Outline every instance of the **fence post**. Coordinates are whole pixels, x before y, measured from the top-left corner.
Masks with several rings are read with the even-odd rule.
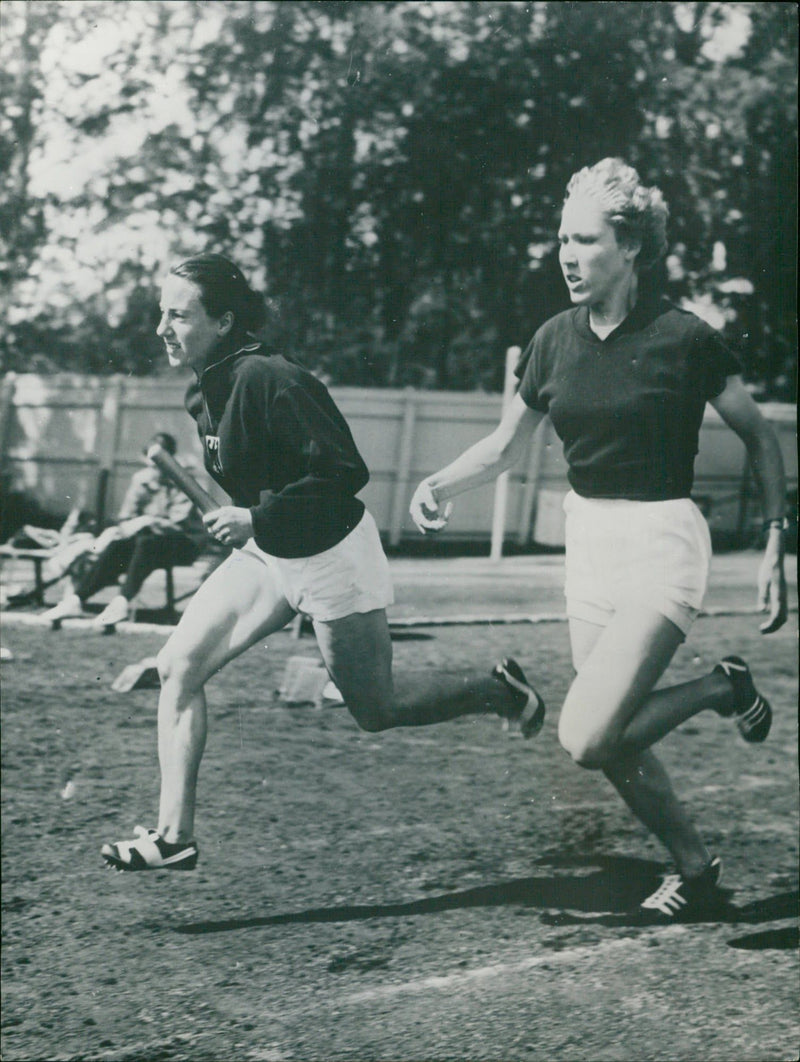
[[[528,462],[522,499],[522,510],[518,535],[518,545],[526,545],[530,541],[533,518],[533,508],[538,496],[543,462],[546,449],[546,442],[550,428],[549,421],[542,421],[534,435]]]
[[[491,541],[490,560],[497,562],[502,558],[508,491],[509,471],[504,471],[497,479],[495,487]],[[514,395],[515,389],[515,370],[522,350],[517,345],[509,348],[506,354],[506,360],[502,412],[505,412]]]
[[[119,416],[123,391],[123,377],[117,376],[110,380],[102,404],[96,446],[98,461],[98,478],[96,486],[96,517],[98,528],[102,529],[105,525],[105,513],[108,497],[108,484],[113,473],[116,457],[119,429]]]
[[[0,391],[0,463],[4,464],[5,460],[7,443],[12,414],[13,402],[16,386],[16,373],[10,372],[2,383],[2,391]]]
[[[417,397],[414,388],[406,388],[405,394],[397,470],[391,508],[389,540],[391,546],[396,546],[400,541],[405,514],[405,507],[410,475],[416,412]]]

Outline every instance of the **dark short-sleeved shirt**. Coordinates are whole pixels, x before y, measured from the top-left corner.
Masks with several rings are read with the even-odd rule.
[[[700,431],[706,402],[724,390],[728,376],[740,373],[739,363],[717,332],[692,313],[677,307],[664,298],[641,299],[628,316],[604,341],[590,329],[588,306],[576,307],[554,316],[538,330],[525,352],[519,393],[529,407],[548,413],[564,446],[570,484],[577,493],[585,497],[663,500],[690,496]]]
[[[271,354],[257,343],[227,353],[205,369],[187,391],[185,404],[195,421],[203,447],[205,468],[237,505],[251,509],[256,544],[271,555],[287,558],[313,556],[337,544],[360,522],[365,506],[356,495],[369,481],[369,474],[346,422],[324,384],[314,376],[277,354]]]

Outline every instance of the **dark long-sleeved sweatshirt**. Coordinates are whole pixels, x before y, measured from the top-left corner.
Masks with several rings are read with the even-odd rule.
[[[324,384],[311,374],[278,355],[268,354],[260,344],[255,343],[234,350],[206,367],[186,392],[185,405],[197,425],[207,470],[237,506],[251,509],[256,544],[268,554],[288,558],[312,556],[336,545],[358,524],[365,505],[355,496],[368,482],[369,474],[347,424]]]

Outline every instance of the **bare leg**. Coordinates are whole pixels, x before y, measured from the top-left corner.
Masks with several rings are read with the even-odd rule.
[[[644,750],[664,737],[676,727],[702,710],[733,708],[735,690],[725,674],[715,672],[688,682],[657,690],[653,690],[683,639],[682,632],[661,614],[641,606],[619,613],[605,629],[579,620],[570,619],[570,633],[577,676],[566,699],[560,722],[560,739],[570,753],[585,766],[601,766],[611,753],[616,757]]]
[[[363,729],[371,731],[435,724],[466,715],[508,711],[511,706],[511,695],[505,686],[488,674],[450,675],[432,680],[429,674],[403,674],[394,681],[392,671],[392,646],[385,610],[375,610],[328,622],[316,621],[314,625],[319,647],[326,665],[350,712]]]
[[[199,589],[158,659],[162,686],[159,702],[159,757],[161,768],[161,795],[158,831],[169,842],[190,840],[193,836],[197,778],[208,729],[204,686],[209,677],[258,640],[285,626],[295,614],[265,565],[250,553],[234,553]],[[359,726],[370,731],[440,722],[467,714],[510,711],[514,698],[505,685],[488,675],[475,675],[471,679],[451,676],[431,684],[429,676],[402,679],[400,697],[395,695],[392,673],[392,647],[385,611],[378,610],[329,622],[314,622],[317,640],[327,668]]]
[[[211,676],[258,640],[284,627],[295,614],[275,582],[269,568],[250,553],[236,551],[202,585],[188,606],[178,626],[158,656],[161,685],[158,712],[158,744],[161,773],[161,790],[158,832],[169,843],[193,839],[197,777],[206,741],[207,719],[204,685]]]
[[[680,872],[689,878],[701,872],[711,857],[673,790],[662,764],[645,745],[628,744],[630,730],[637,741],[649,744],[704,707],[713,706],[716,698],[731,693],[717,688],[716,682],[703,687],[704,680],[653,693],[652,689],[665,670],[684,637],[681,631],[660,614],[644,608],[618,614],[606,629],[572,619],[570,624],[573,658],[578,673],[565,701],[559,728],[561,742],[579,764],[601,768],[637,818],[655,834],[672,855]]]
[[[607,765],[602,771],[621,796],[634,815],[658,838],[671,854],[680,873],[689,878],[700,874],[709,863],[711,856],[675,793],[663,765],[651,750],[646,750],[625,760]]]

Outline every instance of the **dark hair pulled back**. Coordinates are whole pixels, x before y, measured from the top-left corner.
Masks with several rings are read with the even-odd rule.
[[[240,268],[225,256],[215,253],[202,253],[188,258],[170,268],[170,274],[184,278],[197,286],[200,292],[200,301],[209,316],[217,320],[230,310],[234,318],[234,332],[256,332],[266,324],[267,314],[264,298],[251,288]]]

